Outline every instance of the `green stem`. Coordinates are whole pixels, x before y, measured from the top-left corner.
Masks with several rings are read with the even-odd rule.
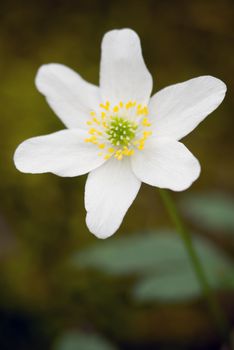
[[[229,326],[226,318],[207,279],[205,271],[194,247],[192,239],[190,234],[183,222],[181,217],[173,200],[169,192],[165,190],[159,189],[159,193],[171,219],[175,226],[184,244],[193,267],[204,294],[207,300],[208,306],[210,310],[211,315],[219,328],[222,337],[227,340],[229,331]]]

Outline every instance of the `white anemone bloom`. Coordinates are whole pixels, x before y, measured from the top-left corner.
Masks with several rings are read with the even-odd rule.
[[[179,140],[189,133],[210,113],[221,103],[225,95],[226,87],[222,81],[211,76],[202,76],[164,88],[151,97],[152,85],[152,78],[143,60],[139,36],[130,29],[112,30],[104,35],[102,46],[100,76],[100,88],[89,83],[72,70],[61,64],[49,64],[41,66],[36,77],[36,87],[46,98],[48,103],[67,128],[48,135],[31,138],[20,144],[14,155],[15,166],[21,171],[27,173],[43,173],[50,172],[60,176],[73,177],[89,173],[85,189],[85,205],[87,212],[86,222],[89,230],[99,238],[108,238],[119,228],[124,216],[138,193],[142,182],[161,188],[166,188],[176,191],[186,190],[200,175],[200,163]]]

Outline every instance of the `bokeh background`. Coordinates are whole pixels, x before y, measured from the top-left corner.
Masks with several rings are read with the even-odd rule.
[[[99,241],[86,229],[83,197],[85,178],[60,178],[51,174],[35,175],[20,174],[15,168],[12,159],[14,151],[18,144],[27,138],[60,130],[63,126],[34,87],[34,77],[40,65],[51,62],[63,63],[78,71],[88,81],[98,85],[99,71],[100,45],[103,34],[110,29],[128,27],[137,31],[141,39],[145,61],[154,78],[154,92],[168,85],[206,74],[216,76],[227,83],[228,93],[222,105],[183,141],[200,160],[202,167],[201,178],[185,193],[178,193],[173,196],[194,236],[195,242],[210,279],[230,324],[234,324],[234,168],[233,155],[234,53],[233,40],[234,0],[153,0],[88,0],[58,0],[22,1],[2,0],[0,6],[0,215],[0,350],[48,350],[203,349],[224,349],[215,325],[208,312],[207,307],[182,245],[172,227],[155,188],[143,185],[137,198],[127,214],[119,231],[106,241]]]

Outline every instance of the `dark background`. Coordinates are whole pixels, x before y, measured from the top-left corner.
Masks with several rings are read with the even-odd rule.
[[[141,303],[134,301],[130,293],[133,276],[113,276],[98,270],[77,268],[68,264],[69,257],[89,246],[103,244],[89,233],[85,225],[85,211],[83,203],[83,191],[85,178],[60,178],[50,174],[36,175],[21,174],[15,169],[12,159],[14,151],[19,143],[28,138],[61,130],[63,126],[37,91],[34,84],[34,78],[39,66],[45,63],[54,62],[62,63],[75,69],[88,81],[98,85],[101,38],[106,31],[116,28],[130,27],[140,35],[145,60],[154,80],[154,92],[166,86],[198,76],[208,74],[222,79],[228,86],[227,96],[221,106],[191,134],[183,141],[202,163],[202,175],[188,192],[195,193],[219,192],[233,200],[234,191],[233,132],[233,100],[234,53],[233,40],[234,1],[230,0],[171,1],[167,0],[59,1],[52,0],[30,1],[2,1],[0,6],[0,265],[0,350],[56,349],[69,350],[77,349],[84,350],[81,346],[59,348],[56,342],[63,333],[71,330],[89,335],[94,333],[102,335],[119,349],[221,349],[221,341],[207,315],[206,305],[202,297],[188,302],[168,303],[155,302]],[[127,214],[121,227],[114,239],[121,239],[126,236],[134,237],[136,231],[142,233],[170,225],[155,188],[143,185],[139,195]],[[213,235],[205,229],[202,234],[221,246],[232,259],[234,250],[233,235]],[[233,322],[234,293],[230,292],[218,295],[229,320]],[[176,194],[175,198],[178,203],[184,194]]]

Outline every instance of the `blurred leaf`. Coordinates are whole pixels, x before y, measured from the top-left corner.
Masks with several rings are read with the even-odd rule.
[[[192,219],[195,223],[201,227],[215,231],[231,232],[234,233],[234,199],[222,193],[215,193],[211,193],[201,194],[194,194],[186,196],[182,199],[181,204],[183,210],[188,217]]]
[[[94,334],[84,333],[73,331],[64,334],[58,339],[54,348],[54,350],[113,350],[117,349],[115,348],[108,342],[105,339],[98,335]]]
[[[174,273],[170,274],[166,274],[162,276],[155,275],[146,277],[139,282],[136,286],[134,290],[134,295],[138,300],[143,301],[153,301],[157,300],[164,301],[174,301],[187,300],[201,295],[201,289],[198,281],[192,270],[179,270]]]
[[[234,289],[234,270],[232,267],[232,269],[225,271],[225,272],[222,277],[222,285],[223,285],[225,289]]]
[[[233,263],[226,254],[211,242],[201,237],[197,237],[195,241],[195,247],[198,254],[200,258],[202,263],[208,279],[210,283],[213,288],[222,287],[222,281],[224,277],[230,270],[233,266]]]
[[[145,232],[141,234],[137,234],[130,236],[120,237],[116,236],[108,240],[99,242],[83,251],[76,254],[73,258],[73,263],[80,267],[88,267],[101,269],[113,274],[126,274],[143,272],[152,269],[163,267],[160,265],[167,263],[172,264],[186,256],[186,252],[176,233],[168,230],[159,230],[161,231],[149,232]]]
[[[201,295],[201,289],[197,278],[190,264],[189,257],[185,256],[183,264],[174,269],[173,266],[162,275],[155,274],[144,277],[136,284],[134,291],[135,297],[141,301],[150,301],[154,300],[165,301],[173,301],[188,300],[197,297]],[[200,258],[207,277],[211,286],[215,289],[222,288],[227,288],[234,289],[234,278],[230,276],[230,270],[233,264],[224,253],[208,241],[202,238],[197,237],[194,241],[196,250]]]
[[[190,262],[183,244],[176,232],[165,230],[151,232],[145,232],[141,234],[136,234],[132,236],[117,238],[99,243],[92,246],[83,251],[78,253],[73,257],[72,262],[79,267],[86,267],[97,268],[113,274],[121,274],[142,273],[153,271],[157,271],[159,274],[169,270],[169,271],[191,266]],[[233,264],[230,261],[224,253],[210,242],[200,237],[194,237],[194,241],[197,251],[206,269],[210,274],[211,270],[215,270],[217,274],[221,274]]]

